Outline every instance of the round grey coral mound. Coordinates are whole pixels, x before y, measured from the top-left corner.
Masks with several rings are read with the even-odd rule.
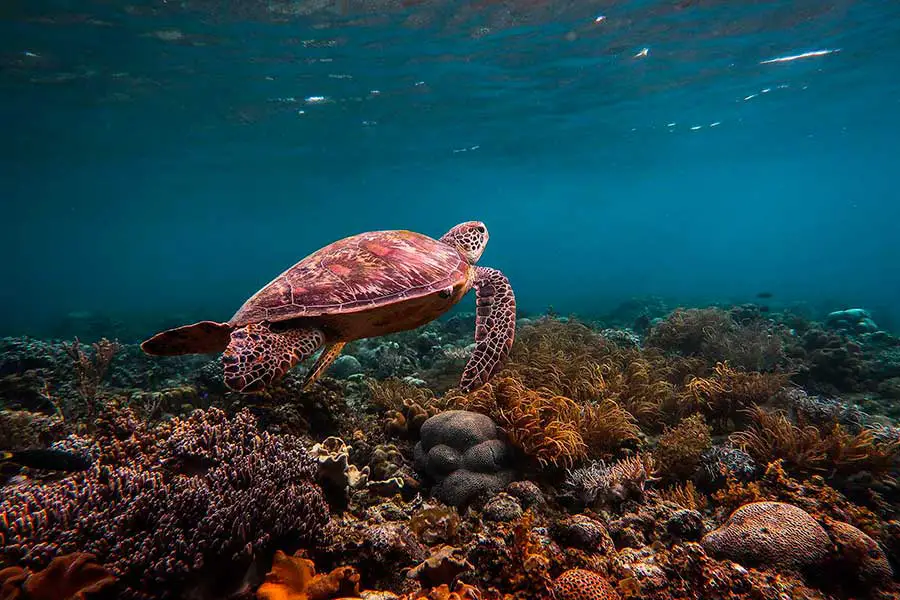
[[[495,423],[487,416],[474,412],[455,410],[441,413],[426,420],[421,429],[421,440],[414,449],[416,469],[435,482],[432,492],[440,501],[452,506],[462,506],[485,494],[499,491],[514,480],[514,474],[508,467],[512,451],[507,443],[499,438],[499,431]]]
[[[485,441],[475,445],[465,451],[463,455],[462,466],[468,470],[480,472],[493,472],[502,469],[509,459],[509,447],[501,440],[496,439]]]
[[[424,448],[429,449],[439,444],[444,444],[460,451],[464,451],[481,442],[498,438],[497,426],[488,416],[475,412],[459,410],[452,410],[440,413],[426,420],[421,428],[420,435],[421,442]]]
[[[429,450],[427,456],[428,464],[432,471],[436,473],[449,474],[461,467],[461,456],[460,452],[444,444],[438,444]]]

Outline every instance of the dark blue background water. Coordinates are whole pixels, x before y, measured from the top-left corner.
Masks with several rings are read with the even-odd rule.
[[[2,183],[0,334],[41,333],[70,311],[86,311],[136,320],[152,317],[227,319],[247,296],[295,261],[333,239],[366,230],[408,227],[437,237],[458,221],[481,219],[493,236],[482,262],[508,273],[524,309],[598,314],[633,296],[655,294],[680,302],[745,301],[764,289],[775,294],[774,303],[809,302],[819,310],[857,306],[875,309],[884,321],[900,320],[900,198],[897,191],[900,168],[900,2],[485,2],[361,3],[345,2],[216,3],[5,2],[0,10],[0,176]],[[762,64],[767,59],[825,49],[840,51],[796,61]]]

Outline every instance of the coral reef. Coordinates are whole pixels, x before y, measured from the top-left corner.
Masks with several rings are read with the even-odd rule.
[[[884,477],[896,468],[900,449],[900,439],[884,442],[877,440],[875,431],[866,429],[854,434],[848,433],[841,425],[836,423],[820,428],[810,425],[797,425],[788,420],[784,414],[774,413],[757,406],[749,411],[752,417],[752,424],[745,430],[732,434],[731,441],[746,451],[757,461],[764,464],[782,459],[788,468],[801,474],[828,471],[834,476],[856,475],[864,471],[875,477]]]
[[[304,390],[302,367],[261,393],[240,395],[224,388],[218,358],[148,359],[132,344],[101,341],[111,333],[96,331],[97,345],[26,338],[0,340],[0,450],[51,449],[90,459],[85,470],[73,473],[3,462],[0,507],[0,597],[159,598],[305,600],[517,600],[726,598],[730,600],[880,600],[900,596],[895,574],[900,563],[900,444],[894,381],[900,380],[900,340],[852,310],[841,316],[771,310],[755,304],[669,309],[657,299],[630,301],[595,324],[550,314],[522,317],[508,363],[487,385],[466,394],[454,387],[472,344],[473,314],[455,314],[416,331],[350,343],[325,376]]]
[[[563,573],[553,581],[551,588],[551,595],[554,600],[619,600],[620,596],[605,578],[591,571],[580,569],[572,569]]]
[[[312,544],[322,532],[328,511],[315,483],[315,464],[298,441],[257,431],[254,418],[246,410],[230,420],[218,409],[194,412],[188,419],[177,419],[150,429],[126,413],[107,418],[97,439],[101,457],[90,470],[48,483],[28,482],[7,488],[0,506],[0,540],[7,558],[35,567],[46,565],[54,556],[75,551],[89,551],[118,577],[125,597],[168,597],[181,587],[198,584],[198,576],[206,569],[214,574],[236,568],[246,570],[256,556],[282,537]]]
[[[317,575],[313,562],[300,556],[288,556],[280,550],[275,553],[271,572],[267,574],[263,583],[259,587],[256,593],[258,600],[325,600],[342,597],[359,597],[359,574],[351,567],[337,568],[325,575]]]

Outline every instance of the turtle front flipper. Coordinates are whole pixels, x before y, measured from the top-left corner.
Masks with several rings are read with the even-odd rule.
[[[464,370],[459,387],[465,392],[469,392],[486,383],[499,371],[508,356],[515,337],[516,315],[515,296],[506,276],[498,270],[484,267],[476,267],[476,278],[474,284],[476,291],[476,323],[475,336],[476,346]]]
[[[223,355],[224,373],[225,384],[234,391],[245,393],[257,392],[283,377],[295,365],[312,355],[323,343],[325,338],[323,333],[317,329],[290,329],[282,331],[274,331],[266,323],[252,323],[234,330],[231,335],[231,340]]]

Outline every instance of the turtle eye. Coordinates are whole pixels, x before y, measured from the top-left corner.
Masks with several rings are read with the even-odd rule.
[[[485,233],[485,227],[481,226],[479,226],[476,228],[479,233]]]

